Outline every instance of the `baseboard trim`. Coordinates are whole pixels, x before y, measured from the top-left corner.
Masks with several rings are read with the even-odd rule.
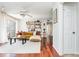
[[[54,47],[52,47],[53,49],[53,53],[54,57],[60,57],[60,56]]]
[[[74,54],[78,54],[79,56],[79,52],[75,52]]]

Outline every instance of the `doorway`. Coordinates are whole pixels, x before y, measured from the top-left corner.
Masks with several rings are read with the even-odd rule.
[[[48,20],[50,21],[47,21],[47,32],[48,40],[46,40],[50,43],[50,47],[54,46],[53,45],[53,34],[52,36],[53,29],[53,25],[52,20]]]
[[[78,24],[77,26],[78,23],[78,19],[77,21],[78,17],[77,17],[79,13],[78,12],[78,7],[77,9],[78,5],[76,2],[74,3],[75,2],[71,3],[66,3],[68,2],[64,3],[64,39],[63,43],[64,41],[63,48],[63,53],[66,54],[78,54],[79,49],[78,44],[79,46],[78,39],[79,41],[78,36],[79,32],[77,31],[78,29]]]

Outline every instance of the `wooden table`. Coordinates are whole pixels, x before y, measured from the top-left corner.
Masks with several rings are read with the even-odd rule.
[[[10,45],[14,43],[16,43],[16,39],[22,40],[22,44],[25,44],[27,39],[28,38],[16,37],[11,37],[7,39],[11,40],[10,41]],[[14,42],[11,41],[14,40]]]

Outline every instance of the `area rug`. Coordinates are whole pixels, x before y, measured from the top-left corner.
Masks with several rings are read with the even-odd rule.
[[[24,54],[25,53],[40,53],[40,48],[41,44],[40,43],[42,42],[34,42],[28,41],[24,44],[22,46],[22,42],[20,41],[15,41],[17,42],[11,45],[10,44],[9,42],[2,46],[0,46],[0,53],[17,53],[15,54],[19,53],[23,54],[22,53]]]

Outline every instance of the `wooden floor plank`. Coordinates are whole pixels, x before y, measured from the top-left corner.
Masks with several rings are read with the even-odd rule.
[[[56,51],[53,46],[53,49],[51,45],[50,47],[50,43],[49,45],[47,42],[45,47],[43,46],[42,45],[44,44],[41,44],[41,50],[40,48],[41,52],[39,53],[32,53],[20,54],[16,54],[15,53],[16,57],[59,57],[58,53]],[[0,52],[0,57],[6,57],[7,54],[1,54]]]

